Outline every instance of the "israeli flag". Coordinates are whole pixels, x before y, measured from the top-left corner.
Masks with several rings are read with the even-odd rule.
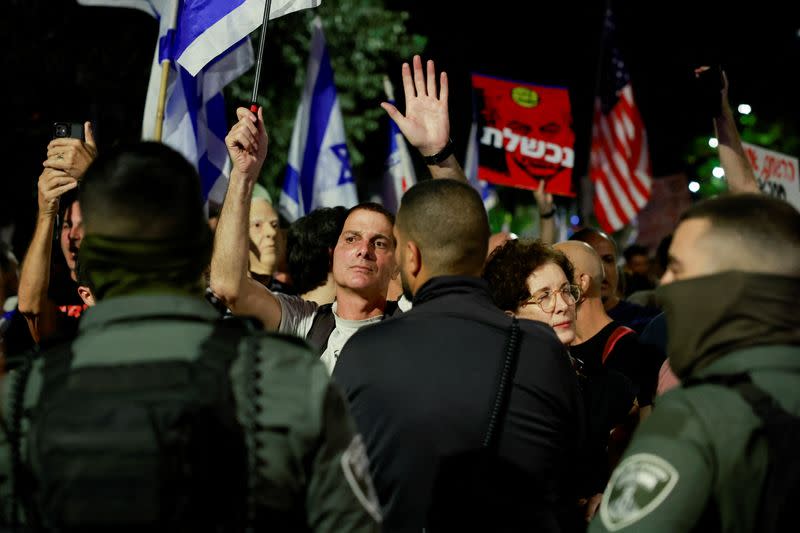
[[[182,0],[181,20],[178,26],[174,42],[174,59],[192,76],[196,76],[210,63],[231,49],[262,24],[266,0]],[[174,0],[78,0],[80,4],[100,6],[136,8],[157,16],[168,12],[167,7]],[[303,9],[317,7],[322,0],[271,0],[269,20]]]
[[[250,69],[254,63],[253,50],[248,36],[263,20],[265,0],[78,0],[85,5],[134,8],[145,11],[159,20],[159,39],[155,50],[145,105],[141,137],[146,140],[154,139],[158,101],[161,79],[161,60],[171,59],[161,141],[184,155],[197,169],[201,177],[203,194],[207,201],[221,204],[224,199],[230,164],[224,139],[229,129],[223,94],[224,87]],[[321,0],[272,0],[270,19],[307,7],[315,7]]]
[[[464,171],[469,182],[480,194],[486,210],[490,210],[497,204],[498,200],[496,192],[492,186],[486,181],[478,179],[478,138],[477,134],[478,128],[477,122],[473,120],[470,131],[468,144],[465,158]]]
[[[319,207],[354,206],[358,201],[356,188],[351,169],[348,150],[346,145],[343,121],[335,86],[333,72],[320,20],[317,16],[312,23],[313,34],[305,86],[297,112],[288,157],[288,163],[279,202],[279,210],[287,220],[293,221]]]
[[[389,211],[396,213],[403,195],[409,188],[416,184],[416,178],[413,163],[404,137],[395,122],[389,117],[390,128],[389,137],[389,154],[386,161],[382,185],[382,204]],[[384,75],[383,82],[387,99],[390,103],[395,104],[393,87],[388,77]]]

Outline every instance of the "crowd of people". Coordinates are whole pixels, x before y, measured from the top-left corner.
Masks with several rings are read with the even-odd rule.
[[[150,142],[98,151],[88,122],[84,139],[56,139],[49,144],[39,185],[38,223],[17,279],[15,258],[5,249],[0,257],[4,298],[17,293],[1,324],[5,367],[0,372],[0,526],[33,530],[324,531],[779,531],[787,527],[789,498],[769,491],[775,486],[797,490],[797,481],[775,466],[774,424],[780,418],[783,438],[796,435],[800,405],[800,323],[792,308],[800,288],[800,214],[787,203],[760,195],[731,118],[725,87],[715,125],[731,194],[696,204],[683,214],[675,231],[659,248],[660,280],[646,248],[633,246],[624,250],[624,269],[615,239],[589,226],[556,244],[548,221],[541,239],[517,239],[491,234],[485,208],[452,153],[439,157],[450,141],[447,76],[417,57],[402,67],[405,107],[382,104],[411,145],[425,157],[432,177],[407,190],[396,214],[376,203],[318,209],[283,230],[266,191],[257,183],[270,146],[263,115],[241,107],[226,139],[232,167],[222,208],[207,213],[196,171],[183,157],[164,145]],[[539,189],[540,214],[549,217],[553,199]]]

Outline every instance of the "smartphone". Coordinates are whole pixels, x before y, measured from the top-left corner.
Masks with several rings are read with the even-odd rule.
[[[55,122],[53,126],[53,138],[73,138],[85,141],[84,134],[84,127],[82,123],[59,122]]]
[[[721,92],[724,86],[724,82],[721,65],[716,64],[704,71],[697,73],[695,77],[696,93],[699,99],[699,104],[703,113],[707,116],[714,118],[721,114]]]

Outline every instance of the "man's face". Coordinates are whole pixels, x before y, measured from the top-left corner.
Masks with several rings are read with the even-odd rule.
[[[345,222],[333,254],[333,274],[337,288],[343,288],[370,296],[377,294],[386,295],[389,282],[396,269],[395,254],[395,246],[392,236],[392,224],[383,214],[365,209],[358,209],[350,214]]]
[[[590,246],[597,252],[600,257],[603,266],[604,274],[604,279],[601,285],[601,299],[605,301],[616,294],[618,283],[618,273],[616,263],[616,250],[613,243],[606,239],[600,236],[592,236],[589,241]]]
[[[571,148],[574,143],[574,132],[568,126],[568,117],[563,116],[560,112],[542,107],[529,111],[534,124],[530,125],[524,122],[513,120],[507,125],[513,132],[524,137],[534,139],[543,143],[550,143],[562,148],[564,147]],[[515,165],[533,178],[548,180],[564,168],[563,154],[559,161],[552,162],[546,160],[544,155],[540,157],[529,157],[522,154],[519,150],[507,153],[510,165]]]
[[[506,97],[506,89],[499,91],[487,91],[484,96],[490,104],[491,112],[486,113],[486,120],[488,124],[504,132],[507,127],[512,137],[519,136],[515,149],[506,151],[506,160],[512,175],[520,171],[531,178],[549,180],[565,169],[572,168],[572,158],[565,155],[563,148],[571,150],[574,144],[575,135],[570,125],[571,121],[568,102],[563,102],[564,94],[555,94],[544,89],[539,91],[540,97],[548,101],[532,107],[523,106]],[[521,149],[524,137],[525,150]]]
[[[646,276],[649,272],[650,268],[650,263],[649,258],[645,255],[633,255],[627,265],[631,273],[638,274]]]
[[[251,202],[250,213],[250,220],[249,233],[250,239],[258,252],[258,260],[265,267],[270,269],[274,267],[278,252],[277,241],[276,237],[278,228],[278,216],[274,209],[267,201],[260,199],[256,199]]]
[[[669,251],[668,266],[661,280],[661,284],[713,274],[717,271],[714,264],[712,251],[704,237],[711,226],[709,219],[689,219],[680,223],[675,232]]]
[[[84,235],[83,221],[79,203],[75,201],[66,209],[60,232],[60,243],[61,249],[72,275],[75,280],[75,273],[77,256],[80,245]]]

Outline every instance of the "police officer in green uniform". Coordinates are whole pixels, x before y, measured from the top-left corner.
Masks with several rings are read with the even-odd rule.
[[[658,292],[665,309],[669,334],[669,363],[684,385],[661,396],[650,418],[639,428],[609,482],[589,531],[659,532],[664,531],[759,531],[759,521],[769,458],[767,441],[760,431],[763,423],[740,390],[723,381],[735,375],[744,376],[791,415],[800,415],[800,314],[796,305],[800,288],[800,214],[787,203],[761,195],[747,194],[710,199],[694,206],[683,214],[670,248],[669,266]]]
[[[56,393],[51,390],[42,358],[35,360],[24,388],[19,390],[19,372],[13,372],[0,382],[3,422],[0,426],[0,527],[15,514],[30,522],[32,514],[12,510],[11,444],[15,423],[10,411],[22,412],[21,470],[33,472],[35,483],[16,493],[16,501],[44,501],[74,496],[55,492],[37,494],[35,487],[54,483],[55,471],[30,457],[48,457],[46,422],[52,427],[53,410],[42,416],[36,406],[81,383],[73,380],[116,372],[147,371],[148,362],[156,369],[171,368],[152,379],[179,380],[180,368],[206,354],[213,331],[234,321],[220,321],[218,312],[203,299],[202,274],[211,257],[211,234],[204,217],[198,174],[177,152],[157,143],[144,143],[124,149],[109,150],[95,161],[82,180],[80,199],[85,217],[86,235],[79,259],[93,287],[98,304],[88,311],[71,346],[70,381]],[[220,456],[184,468],[195,479],[204,479],[203,470],[221,472],[247,469],[247,518],[256,528],[278,531],[379,531],[381,516],[369,475],[365,452],[340,393],[332,385],[322,364],[303,341],[244,329],[233,346],[219,345],[215,356],[233,351],[226,379],[234,435],[240,434],[242,457]],[[49,506],[39,505],[38,523],[58,525],[66,516],[74,529],[86,525],[117,530],[140,518],[127,512],[154,494],[118,482],[127,465],[108,463],[108,475],[75,484],[75,495],[84,491],[100,504],[81,515],[79,497],[58,517],[47,516]],[[113,456],[115,443],[123,447],[127,438],[135,439],[141,428],[124,420],[118,427],[92,428],[101,438],[64,440],[57,466],[73,459],[73,449],[96,446],[97,464]],[[162,505],[154,516],[185,516],[169,530],[216,530],[213,524],[192,524],[209,509],[165,509],[162,501],[181,501],[182,494],[164,494],[164,487],[153,485]],[[98,394],[79,398],[89,414],[102,398],[111,398],[122,389],[135,391],[137,384],[124,380],[94,385]],[[245,502],[228,511],[224,505],[235,486],[218,486],[200,493],[213,495],[211,516],[217,518],[243,511]],[[232,172],[258,173],[263,158],[241,149]],[[13,393],[24,390],[23,409],[15,409]],[[187,449],[202,449],[201,438],[194,434],[195,442],[181,443]],[[81,474],[71,471],[60,482],[64,488]],[[108,425],[120,419],[118,411],[108,411]],[[160,529],[165,523],[144,524],[144,528]],[[126,474],[146,478],[151,472]],[[219,436],[208,432],[211,441]]]

